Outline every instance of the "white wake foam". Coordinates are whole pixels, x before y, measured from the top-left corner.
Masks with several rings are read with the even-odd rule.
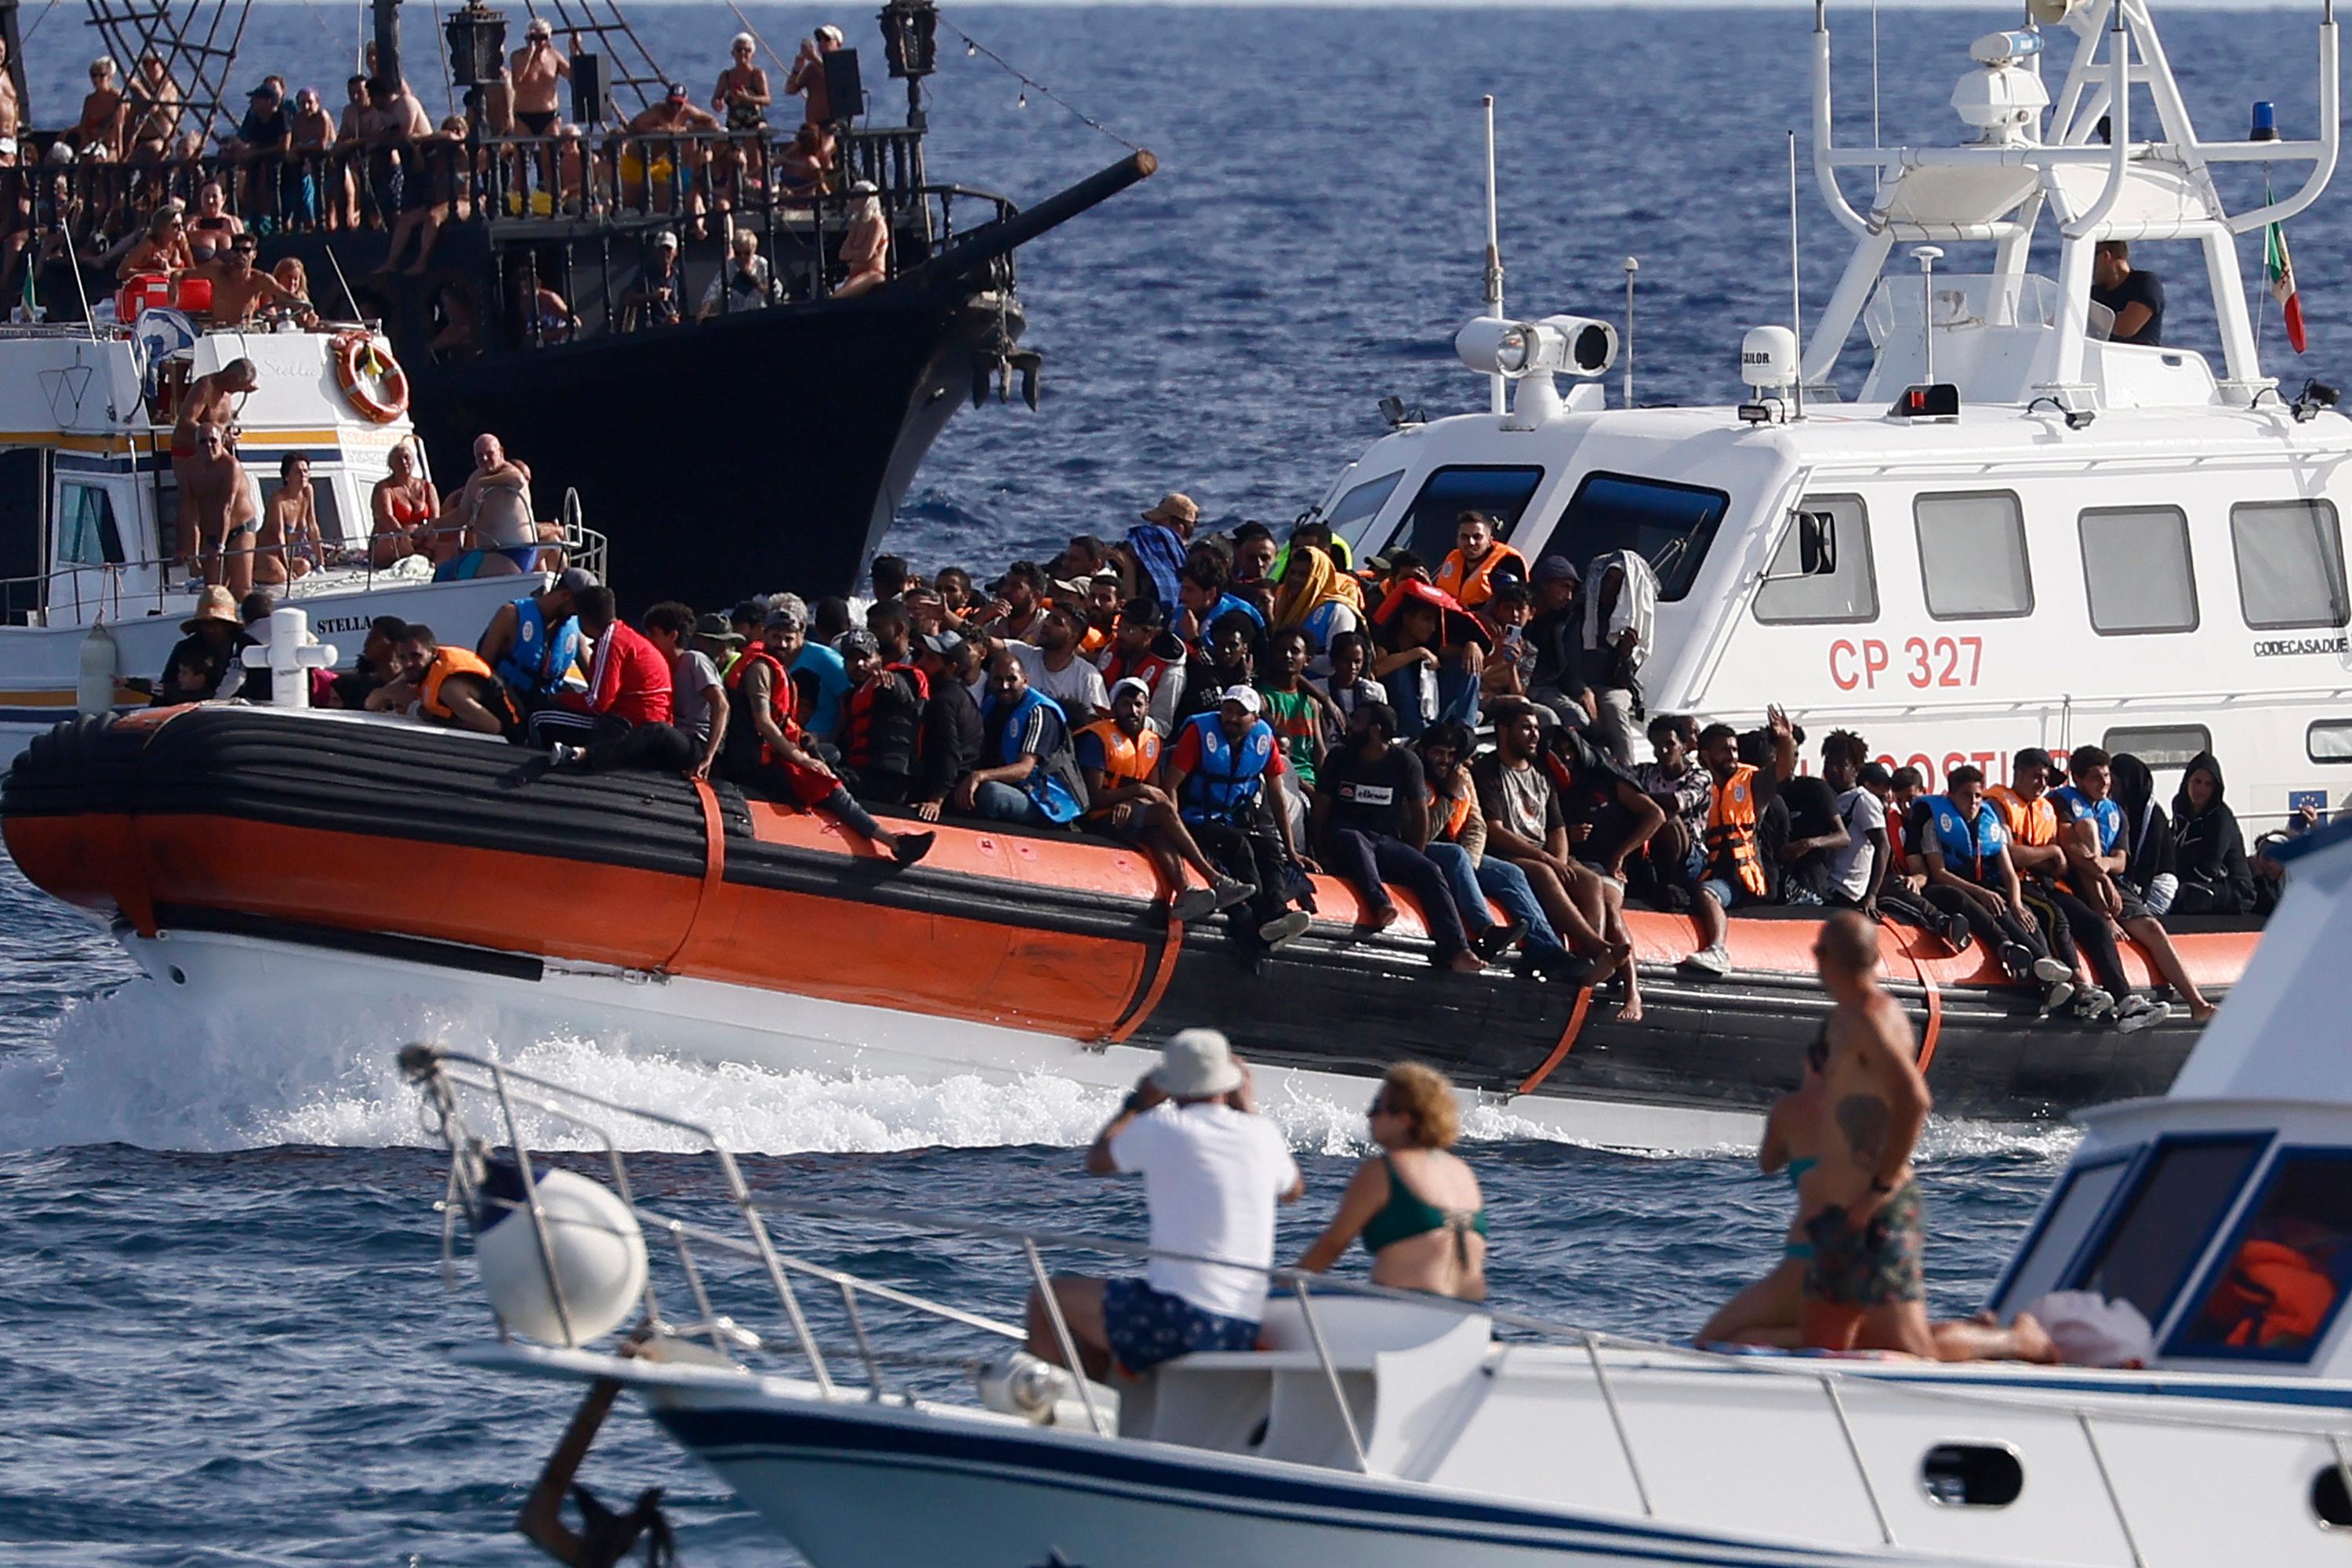
[[[887,1152],[918,1148],[1084,1144],[1109,1114],[1118,1095],[1042,1074],[1008,1083],[966,1075],[926,1082],[898,1076],[839,1077],[687,1058],[627,1040],[530,1032],[510,1018],[438,1007],[421,997],[396,1018],[293,990],[277,1010],[241,1008],[238,1026],[206,1019],[177,996],[143,979],[73,1006],[44,1041],[0,1055],[0,1148],[47,1148],[118,1142],[159,1149],[208,1151],[286,1145],[373,1147],[426,1144],[417,1093],[399,1076],[394,1055],[405,1040],[430,1038],[620,1104],[654,1110],[712,1128],[736,1150],[766,1153]],[[1266,1096],[1266,1110],[1298,1151],[1347,1154],[1364,1148],[1363,1093],[1333,1099],[1293,1089]],[[1928,1160],[2020,1149],[2062,1161],[2075,1136],[2066,1128],[1936,1122],[1922,1145]],[[1487,1106],[1465,1117],[1466,1140],[1566,1140],[1559,1130]],[[694,1146],[688,1135],[628,1117],[611,1122],[622,1148],[684,1150]],[[581,1145],[546,1119],[532,1118],[525,1136],[543,1146]],[[1681,1154],[1746,1158],[1745,1149],[1681,1150]]]

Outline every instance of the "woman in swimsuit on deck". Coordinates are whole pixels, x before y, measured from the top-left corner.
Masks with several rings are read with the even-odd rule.
[[[1459,1119],[1452,1088],[1445,1077],[1419,1064],[1402,1064],[1387,1072],[1369,1114],[1371,1137],[1383,1152],[1360,1163],[1327,1230],[1298,1260],[1301,1270],[1327,1272],[1360,1234],[1373,1258],[1371,1279],[1375,1285],[1474,1300],[1484,1300],[1488,1226],[1480,1184],[1470,1166],[1448,1151],[1459,1133]]]
[[[1696,1337],[1699,1343],[1744,1343],[1789,1349],[1799,1345],[1803,1278],[1812,1249],[1792,1215],[1780,1263],[1764,1278],[1745,1288],[1714,1314]],[[1757,1160],[1767,1175],[1785,1171],[1792,1190],[1819,1162],[1820,1154],[1808,1142],[1821,1121],[1816,1105],[1824,1081],[1821,1072],[1827,1058],[1827,1027],[1808,1048],[1802,1081],[1797,1089],[1776,1102],[1769,1114]]]

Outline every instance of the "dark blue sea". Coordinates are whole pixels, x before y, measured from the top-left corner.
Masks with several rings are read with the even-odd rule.
[[[1810,5],[1787,0],[1743,10],[951,8],[947,19],[1163,163],[1157,177],[1023,252],[1032,342],[1046,351],[1045,405],[960,413],[925,470],[898,531],[919,564],[993,565],[1084,531],[1111,532],[1167,489],[1189,489],[1216,520],[1292,518],[1377,430],[1381,395],[1448,413],[1484,396],[1451,355],[1452,332],[1479,307],[1478,95],[1499,98],[1504,254],[1514,310],[1618,312],[1626,256],[1640,258],[1639,395],[1643,402],[1721,399],[1733,390],[1739,332],[1787,316],[1785,130],[1804,126]],[[170,1011],[102,935],[0,871],[0,1561],[55,1563],[517,1563],[533,1560],[509,1523],[569,1410],[561,1394],[462,1372],[444,1353],[488,1328],[476,1298],[442,1289],[434,1211],[443,1172],[390,1065],[397,1037],[287,974],[263,1021],[233,1030]],[[903,1203],[1139,1235],[1133,1194],[1078,1175],[1076,1152],[1109,1107],[1061,1085],[836,1083],[623,1055],[593,1039],[475,1040],[552,1076],[711,1121],[746,1151],[753,1181],[793,1195]],[[1469,1144],[1495,1209],[1494,1289],[1506,1304],[1633,1332],[1679,1336],[1775,1257],[1787,1194],[1736,1152],[1644,1157],[1543,1141],[1488,1121]],[[1034,202],[1126,151],[946,33],[933,105],[933,173]],[[1927,1141],[1934,1305],[1972,1310],[2072,1142],[2063,1131],[1936,1123]],[[2274,99],[2287,135],[2310,133],[2315,18],[2297,11],[2169,13],[2169,50],[2211,135],[2242,126],[2249,100]],[[751,1518],[634,1417],[615,1416],[585,1476],[609,1497],[667,1486],[691,1564],[777,1561]],[[1878,117],[1885,139],[1953,140],[1948,97],[1974,35],[2013,23],[2014,10],[1940,5],[1884,14]],[[256,7],[245,59],[341,94],[361,25],[350,3]],[[2352,293],[2341,200],[2294,226],[2315,372],[2337,368]],[[1004,1310],[1020,1289],[1005,1261],[831,1235],[804,1239]],[[1361,1131],[1356,1104],[1286,1110],[1312,1191],[1285,1227],[1294,1251],[1328,1214]],[[66,115],[94,42],[74,5],[26,8],[39,120]],[[636,17],[656,54],[702,93],[739,22],[723,5],[648,7]],[[1837,5],[1841,136],[1872,137],[1869,11]],[[1801,201],[1809,312],[1843,262],[1809,183]],[[746,13],[782,54],[830,13],[759,4]],[[2196,347],[2213,336],[2180,259],[2170,338]],[[410,4],[409,47],[433,47],[435,8]],[[864,10],[837,18],[876,55]]]

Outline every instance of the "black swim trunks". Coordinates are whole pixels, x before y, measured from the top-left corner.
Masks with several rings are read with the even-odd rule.
[[[544,137],[551,134],[558,123],[559,110],[517,110],[514,117],[529,134],[535,137]]]
[[[1924,1300],[1922,1205],[1916,1180],[1906,1182],[1875,1210],[1859,1230],[1850,1225],[1843,1206],[1828,1207],[1805,1223],[1804,1229],[1814,1251],[1801,1287],[1806,1299],[1831,1304],[1864,1308]]]

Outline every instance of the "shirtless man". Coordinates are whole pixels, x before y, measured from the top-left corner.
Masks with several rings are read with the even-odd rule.
[[[20,100],[13,72],[8,69],[8,54],[5,39],[0,39],[0,135],[14,139],[19,135],[22,117]]]
[[[551,26],[546,18],[533,17],[525,29],[525,46],[510,55],[509,71],[515,118],[521,133],[533,137],[551,136],[561,119],[560,83],[571,79],[572,68],[568,58],[553,47]]]
[[[257,371],[250,360],[240,357],[215,372],[194,379],[184,392],[171,441],[172,467],[179,493],[184,563],[193,571],[202,569],[207,583],[225,584],[240,595],[251,587],[251,534],[242,535],[242,583],[218,575],[231,530],[257,524],[235,451],[236,414],[242,399],[257,386]]]
[[[253,556],[253,578],[257,584],[276,588],[305,574],[320,560],[321,545],[308,458],[290,453],[281,460],[281,483],[263,509]]]
[[[238,326],[248,322],[264,304],[302,310],[310,303],[257,268],[258,237],[247,232],[236,236],[219,258],[194,269],[197,275],[209,279],[213,285],[212,302],[207,316],[214,326]]]
[[[1932,1100],[1916,1063],[1916,1041],[1904,1010],[1877,983],[1877,930],[1853,911],[1839,911],[1822,924],[1814,949],[1820,973],[1835,1006],[1824,1028],[1828,1046],[1814,1142],[1822,1158],[1799,1183],[1801,1225],[1813,1251],[1803,1279],[1802,1342],[1815,1348],[1897,1351],[1932,1359],[1937,1352],[1925,1309],[1920,1200],[1910,1158]]]
[[[484,553],[482,575],[511,574],[530,570],[536,561],[539,541],[528,465],[509,458],[497,436],[487,433],[478,437],[473,447],[476,467],[460,489],[446,499],[444,525],[467,530],[466,547]]]

